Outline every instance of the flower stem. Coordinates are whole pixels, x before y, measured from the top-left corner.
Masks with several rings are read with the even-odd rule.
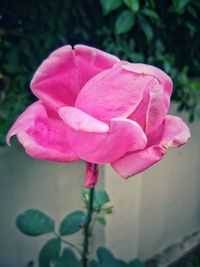
[[[89,189],[89,199],[87,207],[87,214],[84,226],[83,227],[83,231],[84,237],[83,244],[82,261],[84,267],[87,267],[88,265],[88,260],[89,242],[90,235],[89,230],[90,224],[92,220],[93,213],[93,209],[94,191],[94,187],[93,187]],[[93,174],[95,177],[97,169],[97,164],[93,164]]]

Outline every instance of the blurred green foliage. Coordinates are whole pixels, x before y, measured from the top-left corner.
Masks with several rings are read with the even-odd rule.
[[[123,59],[135,62],[145,62],[162,68],[171,76],[175,83],[173,97],[178,103],[179,110],[186,110],[191,121],[200,117],[200,76],[200,36],[198,32],[200,28],[200,0],[177,0],[167,1],[145,0],[75,0],[40,1],[34,0],[30,1],[22,0],[1,0],[0,27],[0,143],[4,145],[6,132],[14,120],[19,114],[34,98],[30,93],[29,84],[33,73],[41,62],[52,50],[66,43],[72,44],[81,43],[90,45],[105,50],[118,56]]]

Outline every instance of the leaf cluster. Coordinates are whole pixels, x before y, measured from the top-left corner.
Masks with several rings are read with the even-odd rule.
[[[57,232],[55,221],[48,215],[42,211],[37,209],[28,209],[22,213],[17,216],[16,221],[16,225],[19,230],[24,234],[33,237],[37,237],[42,235],[49,234],[53,235],[44,245],[41,249],[38,258],[39,267],[82,267],[82,262],[81,264],[80,257],[82,252],[80,248],[69,241],[68,241],[67,237],[78,232],[82,232],[84,225],[86,221],[86,212],[82,210],[77,210],[73,211],[65,216],[60,223]],[[102,225],[106,224],[105,215],[112,213],[112,206],[106,206],[110,199],[107,193],[103,188],[99,190],[95,189],[94,194],[93,214],[93,218],[90,231],[90,236],[92,236],[93,229],[95,220]],[[89,197],[89,190],[84,189],[83,194],[83,199],[86,210],[88,205]],[[62,250],[62,244],[66,246]]]

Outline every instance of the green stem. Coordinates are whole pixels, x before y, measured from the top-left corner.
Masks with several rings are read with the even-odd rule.
[[[90,224],[92,220],[93,213],[93,209],[94,191],[94,187],[89,189],[89,201],[87,207],[87,214],[85,223],[83,227],[83,231],[84,237],[83,244],[82,261],[84,267],[87,267],[88,265],[88,260],[89,242],[90,235],[89,230]],[[94,164],[94,172],[93,170],[94,175],[96,174],[97,166],[98,165]]]

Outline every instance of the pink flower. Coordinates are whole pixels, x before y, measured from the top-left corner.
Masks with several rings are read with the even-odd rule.
[[[38,159],[62,162],[70,162],[81,160],[95,164],[110,164],[117,173],[126,178],[134,175],[148,168],[161,159],[169,146],[178,147],[187,142],[190,136],[189,129],[179,117],[167,115],[172,89],[172,81],[164,72],[157,68],[149,65],[132,63],[121,61],[116,57],[91,47],[77,44],[73,50],[70,46],[63,46],[52,53],[41,65],[36,72],[31,82],[31,90],[39,99],[25,110],[16,121],[8,133],[6,141],[9,145],[11,136],[16,135],[19,141],[24,147],[27,153],[31,156]],[[87,169],[85,186],[92,187],[96,183],[98,171],[94,174],[94,182],[91,177],[91,165],[87,165]]]

